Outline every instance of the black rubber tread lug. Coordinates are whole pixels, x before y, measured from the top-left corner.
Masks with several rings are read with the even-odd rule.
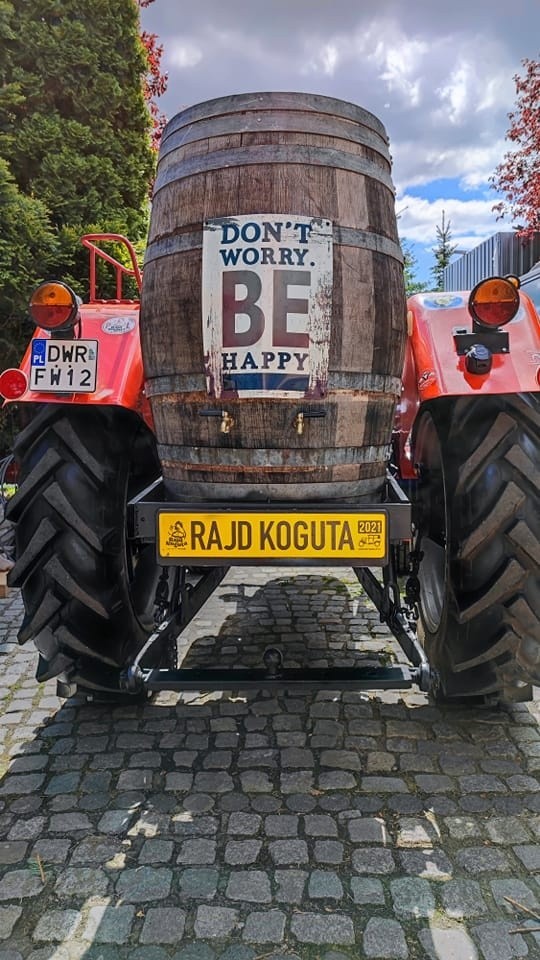
[[[505,632],[505,635],[496,643],[490,646],[482,653],[473,658],[463,661],[453,663],[453,668],[456,673],[462,672],[493,660],[509,652],[515,644],[516,636]]]
[[[21,645],[41,632],[50,622],[62,606],[62,601],[57,598],[52,591],[47,590],[38,606],[32,615],[26,613],[18,633],[18,640]]]
[[[107,472],[104,468],[94,457],[74,429],[68,418],[63,418],[54,425],[54,430],[74,455],[93,475],[98,482],[104,483],[107,476]]]
[[[95,660],[113,667],[119,666],[116,661],[105,654],[101,649],[96,649],[81,641],[65,626],[61,626],[54,632],[61,647],[66,651],[72,651],[79,655]],[[35,642],[39,650],[39,639]]]
[[[512,559],[507,565],[504,572],[492,586],[486,590],[478,599],[459,611],[458,621],[461,625],[467,623],[497,603],[501,603],[513,596],[525,584],[526,572],[516,560]]]
[[[56,450],[48,449],[44,456],[38,462],[29,475],[25,477],[14,496],[8,502],[6,517],[14,522],[18,521],[31,500],[42,491],[48,479],[62,462],[60,455]]]
[[[478,551],[484,547],[487,538],[504,524],[510,522],[527,498],[522,490],[511,481],[506,487],[501,498],[496,502],[492,511],[478,524],[469,537],[464,540],[456,554],[461,561],[470,561]]]
[[[9,574],[8,582],[10,586],[18,587],[22,586],[41,556],[52,544],[60,529],[47,518],[42,518],[37,529],[28,543],[27,547],[18,559]]]
[[[456,493],[463,489],[466,485],[474,482],[474,475],[480,473],[484,468],[486,458],[493,459],[496,453],[497,446],[509,436],[515,428],[515,421],[506,414],[501,413],[479,446],[473,451],[465,462],[460,466],[458,481],[456,487]]]
[[[509,541],[511,541],[516,549],[524,553],[540,568],[540,542],[534,535],[528,524],[523,521],[519,521],[510,529],[506,535]]]
[[[41,438],[45,430],[50,427],[59,416],[65,415],[65,408],[59,405],[50,404],[43,407],[40,411],[17,436],[14,443],[13,448],[16,458],[20,459],[31,447],[37,439]]]
[[[517,445],[513,445],[510,450],[506,453],[506,460],[516,469],[520,472],[523,477],[532,487],[534,491],[540,490],[540,473],[522,448]]]
[[[105,620],[109,620],[111,614],[102,603],[86,591],[78,584],[65,567],[58,556],[52,556],[47,562],[44,569],[48,576],[58,584],[60,588],[80,603],[87,607]]]
[[[36,671],[36,679],[40,682],[44,682],[52,679],[72,667],[72,660],[59,652],[51,661],[47,661],[40,653],[38,660],[38,665]]]
[[[87,524],[75,510],[63,492],[58,482],[54,482],[46,488],[43,494],[44,498],[50,505],[67,523],[80,536],[97,552],[101,552],[103,548],[103,541],[109,531],[103,533],[101,537]]]

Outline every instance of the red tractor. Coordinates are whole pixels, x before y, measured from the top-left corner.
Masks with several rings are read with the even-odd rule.
[[[61,281],[41,284],[31,298],[30,313],[36,328],[20,367],[0,376],[4,398],[31,413],[15,444],[19,486],[8,513],[16,525],[17,559],[9,581],[22,589],[25,611],[19,642],[33,639],[39,652],[38,681],[58,676],[64,695],[76,689],[131,698],[149,690],[302,686],[372,688],[419,686],[439,697],[530,698],[532,684],[540,684],[540,512],[538,505],[540,458],[540,320],[515,278],[489,278],[469,292],[418,294],[404,307],[401,277],[384,136],[376,119],[350,104],[295,94],[264,94],[199,104],[172,120],[163,139],[143,282],[129,241],[109,234],[82,238],[90,253],[90,297],[84,305]],[[176,670],[176,638],[234,563],[351,566],[406,654],[412,666],[302,671],[285,667],[281,652],[269,647],[260,670]],[[357,318],[393,317],[393,345],[377,344],[378,326],[373,327],[371,371],[351,366],[366,337]],[[105,301],[97,296],[96,257],[116,270],[117,297]],[[345,284],[359,275],[357,263],[372,269],[364,306]],[[142,323],[139,331],[139,302],[121,296],[125,273],[142,286]],[[109,241],[124,243],[132,259],[129,269],[106,250]],[[219,151],[198,150],[218,118]],[[385,365],[392,351],[403,370],[401,385]],[[298,130],[315,130],[313,146],[298,146]],[[361,186],[363,208],[353,223],[350,211]],[[340,323],[348,315],[353,336],[347,341]],[[209,474],[212,453],[221,472]],[[241,125],[238,146],[229,131]]]

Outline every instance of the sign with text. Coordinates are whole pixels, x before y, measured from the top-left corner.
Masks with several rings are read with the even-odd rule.
[[[284,214],[255,214],[247,216],[207,220],[204,225],[202,290],[203,340],[208,393],[214,397],[229,396],[259,397],[270,394],[275,397],[322,397],[326,394],[332,303],[332,223],[327,220]]]

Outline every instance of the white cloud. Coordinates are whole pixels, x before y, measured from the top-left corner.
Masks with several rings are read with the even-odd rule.
[[[343,0],[272,0],[272,4],[248,0],[208,0],[203,4],[182,5],[181,19],[178,0],[161,0],[142,11],[145,28],[157,32],[164,46],[164,67],[169,73],[169,90],[160,105],[171,118],[181,105],[236,93],[263,90],[294,90],[316,93],[355,102],[381,117],[388,130],[394,162],[394,179],[401,190],[439,178],[455,178],[468,188],[486,184],[507,148],[504,140],[515,95],[513,79],[523,57],[537,57],[540,28],[540,5],[529,0],[514,0],[510,13],[507,0],[454,0],[450,5],[421,0],[405,5],[396,0],[363,0],[362,4]]]
[[[400,236],[419,244],[426,248],[431,248],[436,242],[436,227],[441,224],[444,210],[445,222],[450,224],[452,243],[457,244],[460,250],[470,249],[495,232],[512,229],[509,224],[502,226],[492,209],[494,203],[493,199],[477,200],[439,199],[429,200],[405,194],[398,198],[396,208],[399,216],[398,223]]]
[[[203,51],[193,42],[171,38],[168,46],[167,57],[168,61],[173,68],[183,69],[192,68],[201,62],[203,58]]]

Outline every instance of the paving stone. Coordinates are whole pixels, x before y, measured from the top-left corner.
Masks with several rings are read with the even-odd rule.
[[[304,912],[293,915],[291,921],[291,933],[302,943],[322,945],[327,944],[355,944],[355,937],[353,923],[350,917],[340,914],[332,914],[328,915],[315,913]]]
[[[171,859],[174,847],[173,841],[163,840],[152,838],[145,841],[138,857],[140,864],[162,863],[167,862]]]
[[[11,906],[0,907],[0,940],[6,940],[10,937],[17,922],[21,916],[23,911],[22,906],[10,905]]]
[[[530,844],[528,845],[519,845],[513,847],[513,851],[529,872],[540,872],[540,845]]]
[[[458,778],[459,785],[463,793],[506,793],[506,788],[503,782],[495,776],[484,774],[480,775],[463,776]]]
[[[277,865],[308,863],[308,851],[306,842],[302,840],[294,839],[292,840],[277,840],[269,843],[268,848],[273,861]]]
[[[8,840],[31,840],[38,836],[44,827],[45,818],[40,816],[16,821],[11,827],[8,834]],[[89,822],[89,827],[91,826]]]
[[[257,860],[262,846],[262,841],[250,839],[252,840],[231,840],[227,842],[225,849],[224,859],[226,863],[233,865],[245,865],[253,863]]]
[[[444,910],[449,917],[457,919],[466,919],[472,917],[482,916],[488,914],[488,908],[483,898],[480,886],[476,881],[465,879],[453,879],[442,885],[441,894]]]
[[[127,902],[140,902],[164,899],[169,895],[172,881],[172,870],[164,868],[155,868],[145,866],[137,868],[124,870],[117,882],[117,893]]]
[[[215,863],[216,854],[216,841],[208,839],[186,839],[181,845],[179,854],[177,859],[177,863],[182,864],[200,864],[202,865]]]
[[[8,775],[0,788],[0,796],[18,796],[22,794],[32,794],[39,791],[45,779],[45,775],[40,773],[20,775]]]
[[[273,783],[266,772],[257,770],[248,770],[241,773],[240,777],[243,791],[247,793],[271,793],[273,789]],[[289,792],[297,792],[292,790]]]
[[[308,887],[308,896],[313,899],[318,898],[322,898],[341,899],[343,895],[343,886],[337,874],[333,871],[315,870],[310,875]]]
[[[159,908],[150,908],[146,913],[143,927],[140,936],[140,943],[167,943],[179,943],[183,938],[187,913],[177,907],[161,907]]]
[[[53,815],[50,820],[49,829],[51,833],[71,834],[78,831],[93,831],[92,823],[86,814],[76,813],[66,813],[61,815]]]
[[[257,953],[260,957],[260,950],[255,951],[252,947],[248,947],[242,944],[235,944],[226,949],[224,953],[220,954],[219,960],[255,960]],[[276,960],[278,954],[267,954],[268,960]],[[283,957],[283,960],[290,960],[290,958]]]
[[[69,910],[52,910],[44,916],[40,918],[32,934],[34,940],[62,942],[68,940],[75,933],[81,922],[81,913],[77,910],[67,909]]]
[[[358,873],[367,874],[389,874],[393,872],[395,868],[395,863],[394,858],[390,850],[378,848],[361,848],[354,851],[351,858],[353,867]]]
[[[460,928],[448,928],[438,927],[431,924],[429,929],[422,930],[419,934],[419,939],[430,960],[478,960],[478,951],[467,931]]]
[[[313,772],[308,770],[300,770],[288,773],[282,773],[280,777],[280,791],[282,795],[302,793],[311,791],[313,784]]]
[[[271,837],[295,837],[298,833],[299,817],[294,815],[288,815],[282,814],[277,816],[271,815],[266,817],[264,824],[264,828],[267,835]]]
[[[192,789],[193,781],[193,775],[190,773],[182,773],[174,771],[167,774],[165,781],[165,790],[177,792],[188,792]]]
[[[134,815],[132,811],[127,811],[123,810],[109,810],[105,812],[99,821],[98,826],[98,830],[102,833],[117,835],[121,835],[126,834]],[[86,816],[77,814],[69,816],[84,816],[88,823],[88,830],[92,829],[91,824]],[[58,824],[57,832],[64,832]],[[59,824],[63,818],[58,817]],[[70,832],[74,828],[67,828]],[[53,817],[51,821],[57,819]],[[51,830],[54,830],[51,824]]]
[[[230,908],[207,906],[198,906],[195,922],[195,933],[197,937],[212,939],[224,939],[232,934],[238,923],[238,910]]]
[[[499,848],[480,847],[461,849],[456,853],[456,860],[458,864],[468,872],[473,874],[492,871],[499,872],[511,869],[510,863],[506,855]]]
[[[215,952],[210,947],[208,944],[198,943],[194,942],[173,955],[173,960],[215,960],[216,956]]]
[[[355,771],[361,771],[360,757],[356,752],[344,750],[323,750],[321,754],[320,761],[321,766],[325,767],[329,767],[333,770],[339,769]]]
[[[243,931],[243,939],[248,942],[259,943],[279,943],[283,941],[284,937],[286,915],[280,911],[275,909],[264,912],[255,912],[248,914]]]
[[[489,837],[494,843],[501,844],[518,844],[521,842],[527,842],[530,838],[523,822],[516,817],[501,817],[489,819],[485,823],[485,829]]]
[[[364,954],[368,958],[390,958],[398,960],[409,958],[409,954],[402,927],[397,921],[390,919],[377,918],[369,919],[364,932],[363,941]]]
[[[432,880],[445,880],[451,878],[453,871],[452,865],[449,859],[443,851],[435,849],[425,850],[404,850],[400,851],[399,857],[406,873]]]
[[[350,883],[353,899],[356,904],[380,904],[384,905],[385,901],[384,889],[381,882],[375,879],[360,877],[352,877]]]
[[[238,811],[230,814],[227,825],[227,833],[233,835],[253,835],[258,832],[263,818],[257,814],[247,813]]]
[[[234,789],[234,784],[231,776],[223,771],[215,771],[211,772],[200,772],[195,775],[194,784],[194,790],[199,792],[212,794],[216,793],[221,794],[229,792]]]
[[[37,896],[43,890],[43,885],[39,876],[36,876],[27,870],[15,870],[5,874],[0,881],[0,901],[11,900],[18,900]]]
[[[517,907],[504,898],[509,897],[515,901],[524,905],[535,911],[538,911],[539,903],[537,893],[530,889],[524,881],[515,879],[503,879],[499,880],[494,880],[490,882],[493,898],[500,907],[503,907],[506,912],[521,918],[521,913]]]
[[[179,879],[179,885],[183,897],[203,899],[212,899],[216,893],[219,875],[217,869],[200,867],[202,868],[188,868],[181,873]]]
[[[429,882],[423,879],[415,878],[399,878],[390,882],[390,890],[393,901],[394,911],[397,917],[408,918],[432,917],[435,909],[435,900]]]
[[[38,853],[44,863],[63,863],[67,858],[72,845],[70,840],[64,839],[49,840],[47,839],[39,839],[33,846],[30,859],[35,860]]]
[[[270,879],[266,873],[262,871],[239,871],[231,873],[226,891],[226,895],[229,899],[250,902],[263,903],[267,903],[271,901]]]
[[[377,818],[362,817],[349,820],[348,824],[348,828],[350,840],[354,843],[377,843],[388,844],[388,837],[384,820]]]
[[[123,944],[128,941],[135,913],[135,907],[126,905],[117,905],[113,906],[103,905],[90,906],[87,922],[82,934],[83,939],[98,943],[110,943]]]
[[[142,769],[133,769],[122,771],[119,776],[117,786],[117,791],[142,790],[147,790],[152,788],[153,778],[153,771]]]
[[[444,821],[449,831],[451,837],[461,840],[469,839],[480,836],[482,832],[478,820],[469,816],[446,816]]]
[[[361,784],[361,789],[368,793],[380,793],[384,794],[405,793],[409,792],[407,785],[403,779],[394,777],[363,776]]]
[[[515,928],[515,924],[504,921],[484,923],[473,928],[473,932],[479,941],[483,957],[487,960],[512,960],[516,957],[528,956],[527,944],[521,934],[513,934],[509,931]]]
[[[304,830],[306,835],[312,837],[337,837],[337,825],[334,819],[328,815],[312,814],[304,817]]]
[[[28,847],[27,843],[19,840],[11,841],[0,841],[0,865],[11,864],[17,863],[21,861],[25,858],[26,852]]]
[[[333,840],[317,840],[314,844],[314,859],[320,863],[337,864],[343,862],[344,850],[343,843]]]
[[[301,903],[308,875],[306,871],[290,869],[288,870],[276,870],[274,876],[276,887],[275,897],[277,901],[289,903]]]

